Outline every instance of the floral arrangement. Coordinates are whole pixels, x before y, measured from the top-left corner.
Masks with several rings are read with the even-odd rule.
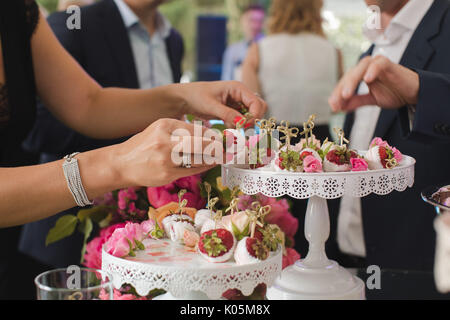
[[[298,220],[289,212],[289,205],[286,199],[279,199],[269,198],[262,195],[247,196],[223,186],[221,182],[220,171],[219,167],[204,174],[183,178],[163,187],[151,188],[128,188],[108,193],[101,198],[95,199],[93,208],[80,210],[76,216],[70,215],[62,217],[50,231],[47,236],[47,243],[52,243],[70,235],[77,229],[85,235],[85,243],[82,253],[82,264],[90,268],[101,269],[102,247],[111,255],[119,257],[134,256],[136,251],[145,249],[142,242],[148,238],[158,239],[170,233],[165,227],[164,219],[170,218],[170,213],[180,206],[183,210],[183,217],[189,218],[190,210],[199,212],[206,209],[208,199],[215,198],[215,206],[218,211],[224,212],[233,205],[233,198],[237,210],[244,212],[249,209],[256,201],[264,207],[270,206],[271,210],[265,217],[266,222],[272,226],[277,226],[283,236],[282,242],[284,246],[283,257],[283,268],[294,263],[300,256],[293,248],[294,243],[293,239],[298,229]],[[132,286],[124,286],[119,290],[114,289],[114,298],[125,300],[137,299],[141,300],[150,299],[165,292],[161,290],[151,291],[148,296],[142,297],[137,294]],[[248,299],[263,298],[265,294],[265,285],[257,287],[251,297],[245,297],[237,290],[230,290],[224,293],[224,297],[231,299]],[[179,235],[185,245],[196,245],[200,240],[187,227],[183,234]],[[228,220],[234,228],[242,228],[241,223],[246,219],[236,220],[238,215],[231,217],[229,210],[223,217],[223,223]],[[217,234],[212,231],[210,236],[204,242],[206,248],[210,248],[212,243],[217,240]],[[96,236],[92,237],[93,225],[98,225],[99,230]],[[221,247],[215,246],[214,251],[220,251]],[[249,235],[249,224],[247,219],[247,234]],[[194,237],[193,241],[189,236]]]

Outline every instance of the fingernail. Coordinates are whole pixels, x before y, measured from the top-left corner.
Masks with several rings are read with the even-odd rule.
[[[369,82],[373,80],[373,74],[369,73],[367,73],[364,78],[365,83],[366,82]]]
[[[347,97],[351,96],[352,92],[351,89],[347,88],[345,88],[342,93],[343,95],[343,97]]]

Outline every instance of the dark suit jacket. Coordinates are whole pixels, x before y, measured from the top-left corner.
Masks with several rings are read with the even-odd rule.
[[[422,201],[419,193],[427,186],[448,183],[450,179],[450,143],[442,144],[423,143],[413,139],[406,139],[405,133],[402,129],[402,123],[405,119],[406,106],[399,111],[393,110],[382,110],[376,128],[374,136],[382,137],[406,155],[414,157],[417,161],[415,171],[415,183],[413,187],[402,192],[394,192],[386,196],[371,195],[362,199],[364,236],[366,244],[367,260],[368,265],[375,264],[383,268],[426,270],[431,270],[434,264],[435,232],[433,228],[434,212],[430,206]],[[402,58],[400,63],[408,68],[440,73],[450,73],[450,2],[446,0],[436,0],[416,30]],[[437,109],[423,105],[419,105],[420,110],[416,115],[416,124],[421,123],[420,117],[438,119],[440,115],[432,114]],[[449,101],[448,97],[440,96],[432,97],[427,94],[436,94],[436,91],[427,89],[422,92],[422,101]],[[348,114],[344,130],[350,132],[354,118],[354,114]],[[373,47],[366,54],[371,54]]]
[[[450,139],[450,75],[437,73],[421,70],[415,70],[419,75],[420,87],[419,92],[419,96],[412,128],[409,125],[409,118],[407,114],[404,110],[400,114],[401,121],[405,137],[426,143],[434,142],[432,143],[448,142]]]
[[[61,43],[86,71],[91,76],[101,85],[105,87],[139,88],[135,63],[129,38],[120,13],[113,0],[104,0],[81,9],[81,30],[69,30],[66,26],[67,14],[63,12],[52,14],[48,20],[50,25]],[[81,152],[109,145],[123,141],[125,139],[105,140],[98,140],[89,138],[73,131],[54,118],[41,103],[38,107],[37,121],[33,130],[25,143],[26,148],[35,152],[42,152],[41,161],[46,162],[62,158],[65,155],[77,151]],[[26,225],[22,233],[20,247],[21,251],[30,255],[47,264],[62,267],[79,262],[82,238],[77,235],[73,238],[67,239],[45,248],[45,236],[61,214],[44,220]],[[167,51],[174,80],[179,83],[181,76],[181,63],[184,52],[182,37],[173,28],[166,42]],[[69,213],[75,214],[79,208],[73,208]]]

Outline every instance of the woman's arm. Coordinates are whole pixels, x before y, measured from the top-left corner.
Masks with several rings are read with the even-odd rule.
[[[158,186],[167,184],[181,177],[197,174],[210,169],[214,166],[203,164],[194,164],[192,169],[182,168],[172,161],[172,157],[176,143],[171,141],[171,134],[176,129],[183,129],[194,137],[194,126],[180,121],[169,119],[161,119],[152,124],[147,129],[121,144],[83,153],[77,155],[81,178],[89,200],[104,194],[109,191],[130,186]],[[62,167],[63,160],[35,166],[12,168],[0,168],[0,227],[5,227],[22,224],[45,218],[57,212],[76,206],[75,202],[67,186]],[[222,142],[195,136],[191,142],[195,145],[202,145],[202,151],[208,146],[216,150],[222,149]],[[193,142],[196,138],[202,141]]]
[[[52,32],[45,19],[42,15],[35,33],[32,38],[32,50],[36,82],[39,96],[52,113],[68,126],[81,133],[91,137],[105,139],[126,136],[142,131],[151,123],[161,118],[178,118],[187,113],[191,113],[203,118],[219,118],[223,120],[229,125],[233,125],[233,119],[240,114],[235,110],[225,106],[228,97],[237,92],[244,95],[247,101],[255,100],[250,91],[243,89],[236,83],[223,83],[171,85],[148,90],[136,90],[112,88],[104,89],[96,83],[62,47]],[[251,102],[252,114],[261,118],[266,110],[262,101]]]
[[[261,95],[262,93],[258,75],[259,69],[259,54],[258,45],[254,42],[249,49],[245,60],[242,67],[242,82],[251,90]]]

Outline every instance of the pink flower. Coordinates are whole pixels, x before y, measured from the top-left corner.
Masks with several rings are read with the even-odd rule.
[[[257,147],[257,145],[260,139],[260,136],[258,135],[253,135],[255,136],[250,136],[248,140],[248,147],[251,149]]]
[[[182,189],[186,189],[187,193],[182,197],[188,201],[187,207],[190,207],[198,209],[204,208],[206,204],[206,200],[201,197],[199,184],[201,183],[201,175],[195,175],[188,177],[182,178],[171,183],[165,186],[159,187],[151,187],[147,188],[148,199],[151,205],[156,208],[159,208],[170,202],[178,202],[178,197],[177,193]]]
[[[110,254],[117,257],[123,257],[128,255],[131,249],[129,243],[133,240],[127,238],[128,234],[125,228],[121,228],[115,230],[109,239],[105,244],[105,250]]]
[[[293,264],[299,259],[300,259],[300,254],[295,250],[291,248],[286,248],[286,255],[283,255],[282,260],[282,269],[283,269]]]
[[[274,224],[278,225],[283,232],[284,232],[287,237],[292,238],[294,237],[297,232],[298,228],[298,219],[294,217],[291,213],[287,212],[287,213],[277,216],[279,217],[274,217],[269,213],[266,217],[266,222],[270,224]]]
[[[239,202],[238,206],[239,210],[243,211],[251,207],[252,202],[256,201],[260,202],[261,206],[271,205],[271,210],[269,214],[266,218],[268,217],[271,219],[277,219],[281,216],[289,213],[289,202],[285,199],[281,199],[271,198],[260,194],[256,196],[244,195],[239,197]]]
[[[120,223],[102,229],[99,236],[93,239],[87,244],[86,248],[86,252],[84,256],[84,260],[83,264],[87,267],[97,269],[101,269],[102,261],[102,248],[106,241],[108,241],[111,236],[116,229],[125,227],[125,223]]]
[[[312,147],[316,147],[314,148],[320,149],[321,145],[321,141],[316,138],[315,135],[312,135],[312,140],[311,138],[307,139],[309,140],[309,145],[306,146],[306,140],[305,138],[301,139],[299,143],[295,146],[297,147],[297,145],[300,149],[300,150],[304,148],[305,146],[310,148]]]
[[[128,222],[125,226],[125,228],[126,238],[130,240],[133,244],[134,242],[134,240],[142,241],[144,237],[144,233],[142,228],[140,224]]]
[[[366,171],[368,170],[368,166],[367,162],[363,159],[357,158],[351,158],[350,160],[352,167],[352,171]]]
[[[154,230],[155,226],[155,221],[151,219],[147,220],[146,220],[141,223],[141,227],[144,234],[145,235],[147,235]]]
[[[310,155],[305,158],[304,157],[303,163],[304,171],[308,173],[316,173],[323,172],[322,165],[321,161],[315,158],[314,156]]]
[[[394,154],[394,158],[396,159],[397,163],[400,163],[402,161],[403,157],[401,153],[397,148],[393,147],[392,146],[392,150]]]
[[[104,243],[104,239],[100,237],[97,237],[93,239],[86,245],[86,251],[84,256],[84,260],[83,264],[88,268],[101,269],[102,265],[102,261],[101,256],[102,258],[101,248]]]
[[[377,137],[375,138],[374,138],[370,144],[370,148],[371,148],[375,146],[384,147],[389,147],[389,144],[385,141],[378,137]]]

